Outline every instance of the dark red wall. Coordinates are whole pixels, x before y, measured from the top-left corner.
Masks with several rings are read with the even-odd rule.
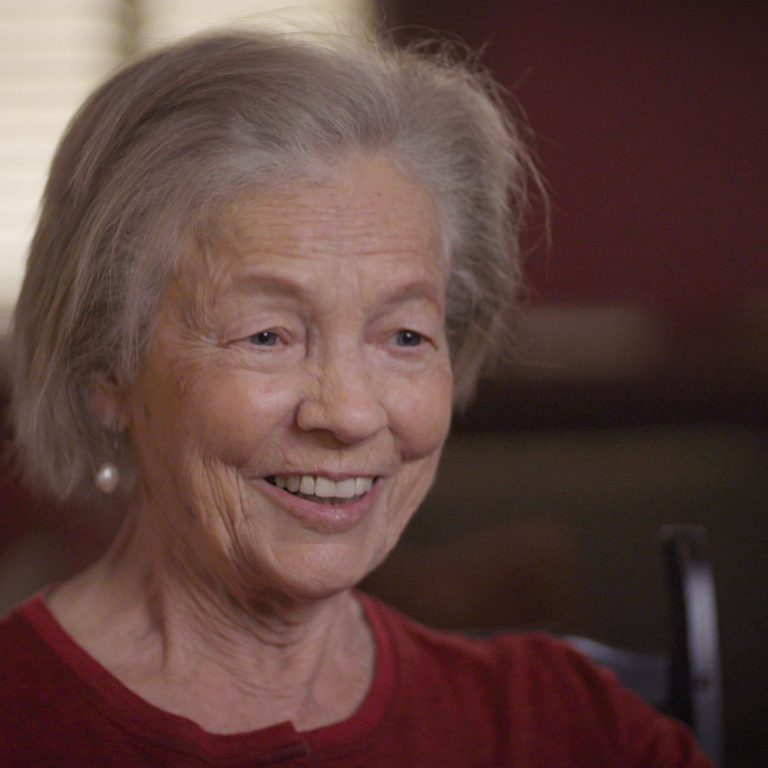
[[[419,24],[460,34],[471,46],[487,45],[484,61],[522,103],[538,136],[538,150],[553,199],[553,248],[546,262],[541,258],[529,266],[529,277],[542,302],[635,303],[663,314],[672,346],[669,365],[686,375],[707,374],[736,365],[744,341],[733,337],[754,332],[754,296],[768,307],[768,3],[529,0],[404,0],[389,13],[392,23]]]

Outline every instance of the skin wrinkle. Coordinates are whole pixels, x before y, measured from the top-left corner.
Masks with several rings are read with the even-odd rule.
[[[243,200],[249,205],[260,196],[255,189],[212,216],[204,238],[198,237],[196,241],[200,247],[196,250],[189,246],[182,273],[176,277],[186,313],[194,306],[195,312],[186,317],[189,327],[194,327],[215,309],[215,297],[221,294],[224,280],[232,276],[229,269],[230,259],[236,261],[249,251],[257,251],[264,244],[251,242],[252,234],[241,218],[239,207]],[[311,180],[293,179],[270,187],[267,202],[268,207],[270,196],[277,197],[272,206],[277,214],[287,205],[291,205],[302,192],[320,189],[327,191],[329,182],[337,182],[344,192],[331,188],[332,201],[336,204],[331,212],[337,215],[344,212],[347,199],[352,196],[351,183],[345,170],[358,164],[374,164],[382,158],[363,156],[349,156],[344,164],[319,170]],[[311,227],[323,223],[322,212],[309,210],[302,221],[304,239],[293,238],[314,257],[326,255],[320,245],[324,237],[333,246],[337,245],[333,232],[324,231],[320,237]],[[448,248],[440,221],[440,210],[432,201],[429,214],[433,218],[432,245],[444,255],[446,275],[449,266],[447,260]],[[368,240],[369,228],[361,223],[353,241],[355,253],[367,253],[364,244]],[[400,163],[392,163],[404,178],[417,182]],[[391,213],[389,224],[402,227],[408,224]],[[433,297],[444,304],[444,295]],[[273,240],[280,241],[280,233]]]
[[[380,159],[351,162],[327,183],[264,191],[231,207],[222,218],[222,232],[205,258],[192,258],[189,276],[170,286],[163,300],[151,352],[137,380],[124,386],[114,404],[122,408],[143,482],[142,499],[118,546],[103,562],[51,595],[50,606],[78,642],[143,698],[219,734],[249,730],[289,719],[301,730],[342,720],[359,706],[372,680],[376,650],[361,609],[348,590],[386,556],[432,483],[450,421],[451,369],[444,323],[445,270],[434,205],[428,193]],[[374,490],[360,502],[365,514],[342,524],[298,515],[282,499],[289,496],[264,480],[273,474],[334,473],[379,477]],[[423,334],[423,342],[412,349],[394,341],[403,327]],[[254,345],[252,336],[265,330],[277,334],[267,346]],[[96,632],[92,622],[107,613],[109,632]]]

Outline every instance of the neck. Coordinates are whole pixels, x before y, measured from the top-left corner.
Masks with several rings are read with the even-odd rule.
[[[245,591],[218,585],[194,569],[183,571],[168,554],[145,545],[153,539],[142,534],[142,524],[134,520],[126,523],[105,555],[88,570],[49,595],[49,606],[64,627],[80,645],[127,686],[154,705],[193,720],[207,730],[222,733],[248,731],[289,720],[301,731],[346,719],[363,700],[373,677],[375,645],[360,605],[348,591],[311,601],[264,588]]]

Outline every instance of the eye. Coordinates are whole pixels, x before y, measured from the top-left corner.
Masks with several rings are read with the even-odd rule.
[[[278,334],[272,331],[262,331],[249,337],[248,341],[257,346],[274,346],[279,342],[279,338]]]
[[[414,330],[402,329],[395,334],[395,342],[398,346],[407,347],[417,347],[422,343],[423,339],[422,335]]]

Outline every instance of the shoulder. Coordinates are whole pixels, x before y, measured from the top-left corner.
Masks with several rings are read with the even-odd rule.
[[[14,609],[0,620],[0,690],[3,694],[0,716],[5,723],[10,716],[22,716],[28,706],[37,707],[46,694],[57,687],[66,685],[69,668],[60,658],[46,636],[46,612],[42,595],[38,594]]]
[[[87,706],[84,687],[75,672],[58,653],[55,646],[55,627],[47,627],[47,613],[42,595],[38,594],[13,610],[0,620],[0,749],[5,754],[37,754],[47,739],[56,751],[64,738],[75,733],[77,720]]]
[[[582,684],[602,683],[611,678],[574,649],[555,637],[542,632],[500,632],[481,637],[430,628],[413,621],[394,609],[366,596],[365,603],[367,613],[383,625],[392,640],[399,664],[403,665],[450,670],[452,676],[465,675],[482,678],[488,683],[497,678],[506,687],[528,686],[534,680],[539,688],[573,687]]]
[[[59,699],[54,693],[58,684],[51,670],[51,664],[56,667],[55,658],[47,645],[36,631],[28,615],[30,608],[34,610],[35,597],[13,610],[0,621],[0,749],[4,754],[19,757],[29,754],[45,723],[55,715],[56,703],[51,710],[52,699]]]
[[[458,722],[459,717],[469,725],[467,731],[497,742],[499,750],[510,749],[524,764],[611,765],[640,766],[654,765],[702,767],[710,765],[697,749],[689,731],[681,724],[657,713],[643,701],[620,685],[611,672],[599,667],[563,641],[542,633],[503,632],[479,639],[423,627],[377,602],[372,608],[392,638],[402,689],[411,706],[424,708],[425,700],[434,713],[444,710],[448,721]]]
[[[39,668],[49,649],[35,628],[31,617],[34,613],[38,603],[43,600],[39,594],[12,610],[0,620],[0,685],[5,690],[13,684],[24,687],[32,682],[25,676],[30,667]]]

